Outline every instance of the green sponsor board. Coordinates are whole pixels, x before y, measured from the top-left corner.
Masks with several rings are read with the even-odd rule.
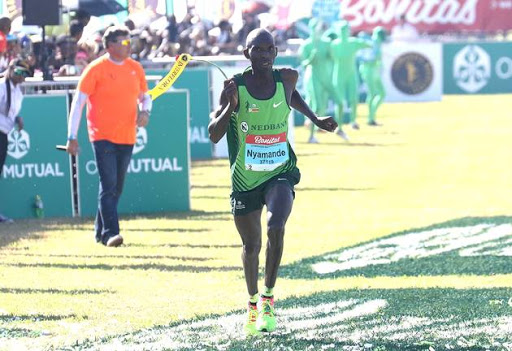
[[[188,127],[189,93],[183,89],[166,93],[159,97],[160,104],[154,104],[149,124],[144,128],[138,128],[137,137],[119,205],[119,213],[131,214],[140,213],[149,213],[167,211],[186,211],[190,209],[190,182],[189,177],[190,155],[188,140]],[[85,216],[91,216],[96,214],[97,209],[98,187],[99,178],[92,148],[88,138],[86,125],[83,118],[78,135],[81,152],[78,160],[80,215]]]
[[[12,218],[28,218],[36,216],[35,205],[35,198],[38,194],[43,201],[45,217],[55,217],[72,216],[72,206],[69,159],[66,153],[55,150],[55,146],[67,133],[66,119],[68,102],[67,95],[63,95],[25,96],[20,114],[25,121],[25,128],[21,131],[13,130],[8,136],[8,155],[2,173],[0,181],[0,213]]]
[[[185,89],[189,90],[191,99],[190,114],[190,121],[189,140],[191,148],[191,159],[212,159],[212,145],[209,139],[208,134],[209,113],[211,112],[210,95],[209,68],[186,68],[174,84],[172,88],[181,89]],[[159,75],[164,76],[169,72],[162,70],[146,70],[146,74],[151,75]],[[154,107],[165,103],[158,98],[154,102]],[[170,112],[174,115],[174,109]]]
[[[444,94],[479,94],[512,93],[512,42],[504,42],[502,43],[478,43],[456,44],[444,44],[443,49],[444,75]]]

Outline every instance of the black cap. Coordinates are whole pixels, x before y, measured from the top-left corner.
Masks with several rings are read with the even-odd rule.
[[[32,70],[28,61],[22,58],[15,58],[10,61],[9,66],[15,69],[20,69],[26,71],[28,76],[32,76],[33,74]]]

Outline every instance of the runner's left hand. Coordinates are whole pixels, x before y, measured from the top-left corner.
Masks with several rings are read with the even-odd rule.
[[[316,125],[320,128],[327,131],[332,132],[338,127],[338,125],[336,121],[330,116],[326,116],[328,117],[317,117],[315,124]]]

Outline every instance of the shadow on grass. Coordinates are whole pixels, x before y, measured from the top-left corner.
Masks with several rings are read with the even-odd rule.
[[[212,272],[221,272],[242,271],[242,267],[228,266],[216,267],[184,265],[168,265],[150,263],[146,264],[116,265],[102,264],[76,264],[54,263],[2,263],[0,266],[4,266],[22,268],[38,268],[61,269],[72,269],[107,270],[105,271],[114,270],[152,270],[172,272],[187,272],[191,273]]]
[[[204,244],[145,244],[133,243],[129,243],[122,246],[125,247],[148,247],[146,248],[153,247],[159,247],[182,248],[213,248],[217,249],[230,248],[241,248],[241,244],[212,245]]]
[[[180,233],[192,233],[211,232],[211,229],[203,228],[198,228],[194,229],[190,228],[151,228],[145,227],[143,228],[122,228],[123,233],[124,232],[159,232]]]
[[[13,323],[20,322],[25,323],[30,322],[34,323],[51,321],[52,322],[57,322],[70,319],[77,320],[77,314],[61,315],[32,314],[24,315],[4,314],[0,314],[0,349],[2,349],[3,351],[1,339],[33,338],[37,338],[43,335],[43,331],[16,327],[7,327]],[[87,319],[87,316],[82,316],[81,319]]]
[[[280,268],[280,276],[292,279],[312,279],[354,276],[374,277],[379,276],[428,276],[451,275],[479,275],[508,274],[512,273],[511,257],[512,253],[512,217],[492,217],[488,218],[470,217],[441,223],[426,227],[409,230],[318,256],[305,259]]]
[[[86,254],[82,255],[78,254],[34,254],[22,252],[15,252],[11,248],[3,252],[0,252],[0,256],[14,256],[33,257],[74,258],[97,258],[120,259],[149,259],[147,260],[160,259],[178,260],[187,261],[198,261],[198,262],[211,260],[213,258],[201,257],[186,257],[182,256],[162,255],[115,255],[111,254],[107,255],[95,254]]]
[[[16,220],[13,224],[0,224],[0,248],[11,244],[22,239],[31,239],[35,240],[43,238],[45,232],[52,231],[62,231],[85,230],[93,232],[94,217],[82,217],[80,218],[59,218],[37,219],[24,219]],[[206,221],[232,221],[232,214],[228,211],[196,211],[178,212],[167,212],[147,214],[143,216],[139,215],[122,215],[121,220],[128,223],[142,218],[150,220],[154,219],[163,220],[167,219],[172,220],[182,220],[187,221],[191,220]],[[176,226],[169,225],[170,228],[144,229],[125,229],[136,231],[149,231],[153,230],[175,232],[206,232],[212,230],[209,226],[204,228],[192,229],[176,228]]]
[[[49,315],[39,314],[19,315],[15,315],[11,314],[3,315],[0,314],[0,322],[5,322],[26,321],[38,322],[47,321],[56,321],[68,319],[77,318],[77,314],[61,315]]]
[[[39,332],[24,328],[4,328],[0,327],[0,340],[4,338],[6,339],[25,338],[36,338],[41,336],[41,333]]]
[[[226,189],[229,193],[231,190],[231,186],[229,185],[192,185],[191,188],[194,189]]]
[[[85,294],[89,295],[94,294],[94,295],[101,294],[111,294],[116,292],[109,290],[83,289],[64,290],[62,289],[41,289],[19,288],[0,288],[0,293],[21,294],[48,294],[71,295],[80,295]]]
[[[412,289],[341,290],[319,293],[304,297],[293,297],[283,300],[276,300],[277,329],[271,333],[249,338],[245,337],[242,326],[246,322],[245,309],[221,315],[205,316],[123,335],[85,343],[81,349],[94,349],[99,346],[120,345],[131,347],[138,345],[148,349],[159,349],[188,350],[206,349],[239,350],[346,350],[357,351],[370,350],[377,351],[428,350],[432,348],[437,351],[446,350],[504,350],[512,344],[512,335],[509,331],[512,326],[512,306],[508,306],[507,301],[512,294],[511,288],[488,289]]]
[[[195,199],[219,199],[228,201],[229,199],[229,197],[225,196],[196,196],[192,195],[191,197]]]
[[[155,213],[140,215],[129,216],[123,215],[121,219],[129,221],[129,220],[145,218],[146,219],[162,219],[185,220],[224,220],[227,215],[231,219],[231,211],[211,211],[191,210],[193,211],[177,212],[167,212]]]

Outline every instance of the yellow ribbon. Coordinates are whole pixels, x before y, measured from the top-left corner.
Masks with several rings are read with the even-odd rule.
[[[155,87],[148,92],[153,100],[157,98],[171,87],[183,71],[186,66],[192,58],[190,54],[180,54],[175,63],[169,72],[163,79],[159,81]]]

